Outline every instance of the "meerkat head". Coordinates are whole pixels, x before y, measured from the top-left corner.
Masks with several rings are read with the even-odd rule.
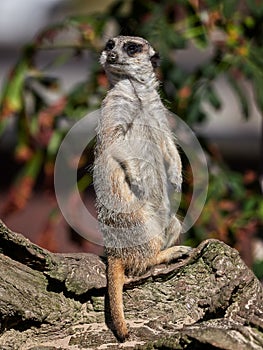
[[[109,78],[113,77],[117,78],[126,77],[135,79],[139,81],[144,82],[154,75],[154,70],[159,64],[159,55],[145,39],[139,37],[123,36],[118,36],[109,40],[108,41],[100,57],[100,62],[109,76]]]

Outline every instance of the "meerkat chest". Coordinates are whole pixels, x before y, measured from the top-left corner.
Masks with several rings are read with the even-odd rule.
[[[164,137],[164,112],[161,105],[150,103],[149,104],[139,105],[133,112],[133,117],[131,121],[127,123],[127,128],[124,137],[127,140],[131,140],[131,142],[140,140],[142,145],[146,143],[151,144],[160,145],[161,141]]]
[[[129,85],[122,83],[113,88],[108,94],[105,99],[102,108],[101,118],[99,130],[101,140],[106,139],[105,148],[108,143],[117,143],[121,145],[120,148],[124,148],[135,154],[149,160],[159,159],[161,156],[160,148],[165,137],[165,130],[167,129],[166,110],[162,103],[156,90],[150,91],[133,90]],[[111,140],[108,139],[111,134]],[[111,133],[107,133],[110,129]]]

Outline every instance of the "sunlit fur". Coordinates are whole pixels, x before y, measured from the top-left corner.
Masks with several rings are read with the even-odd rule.
[[[158,93],[158,83],[151,59],[156,53],[149,43],[143,38],[119,36],[113,39],[115,47],[111,50],[104,50],[101,55],[100,61],[105,70],[111,85],[110,89],[102,104],[101,114],[97,131],[97,143],[94,170],[94,184],[97,197],[98,218],[101,230],[104,236],[105,250],[108,260],[108,286],[111,312],[116,334],[120,340],[124,340],[128,333],[123,314],[122,297],[122,290],[124,278],[120,274],[128,273],[132,274],[141,273],[150,266],[170,259],[171,251],[165,256],[165,249],[175,244],[181,229],[180,223],[174,214],[170,212],[170,204],[168,196],[168,182],[172,183],[177,191],[181,191],[181,161],[167,120],[168,112],[161,100]],[[133,42],[142,45],[142,50],[131,57],[123,49],[125,42]],[[114,63],[110,63],[108,58],[109,52],[118,58]]]

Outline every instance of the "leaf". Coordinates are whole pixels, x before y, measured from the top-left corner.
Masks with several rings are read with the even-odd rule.
[[[253,47],[251,44],[249,52],[249,57],[248,64],[253,66],[252,67],[252,68],[259,71],[260,74],[260,71],[262,75],[263,69],[263,48],[254,45]]]
[[[254,262],[253,266],[253,270],[256,276],[260,279],[262,279],[263,277],[263,260],[259,261]]]
[[[34,179],[38,176],[43,160],[43,154],[41,150],[38,150],[33,156],[31,160],[27,163],[22,172],[21,178],[22,177],[29,177]]]
[[[4,87],[4,91],[3,96],[1,112],[2,116],[7,116],[12,113],[18,112],[22,109],[23,103],[23,98],[22,94],[25,81],[29,68],[29,63],[27,57],[25,57],[19,61],[11,72],[9,77]]]
[[[263,75],[263,71],[261,75],[255,75],[254,78],[254,89],[256,97],[256,101],[260,111],[263,111]]]
[[[218,65],[213,63],[214,62],[207,62],[209,63],[201,67],[201,79],[206,78],[210,80],[211,80],[215,79],[218,73]]]
[[[261,17],[263,14],[263,5],[262,0],[246,0],[247,5],[249,9],[255,17]]]
[[[263,110],[263,60],[262,58],[263,50],[262,48],[254,46],[250,48],[248,57],[246,57],[246,63],[245,70],[247,75],[252,82],[254,86],[254,91],[256,98],[256,102],[258,106],[261,111]]]
[[[262,200],[259,204],[258,213],[258,217],[261,218],[259,219],[263,221],[263,204]]]
[[[226,18],[231,18],[234,14],[236,12],[238,3],[240,1],[236,0],[224,0],[223,3],[223,13]]]
[[[78,188],[80,192],[82,192],[86,190],[88,186],[92,183],[93,179],[92,175],[90,174],[85,174],[85,175],[81,177],[78,181]]]
[[[196,46],[201,49],[207,47],[208,41],[207,32],[205,28],[199,18],[200,17],[194,16],[190,16],[192,17],[188,17],[186,22],[188,27],[184,30],[183,37],[186,39],[193,39]]]
[[[60,145],[61,141],[63,137],[63,135],[60,130],[55,130],[52,135],[47,148],[47,152],[49,156],[53,156],[56,155],[57,152]]]
[[[219,98],[215,90],[210,83],[207,89],[205,94],[207,99],[213,107],[217,110],[219,110],[222,106],[221,100]]]
[[[201,113],[202,113],[200,109],[200,100],[198,99],[194,99],[192,103],[190,104],[186,114],[187,118],[187,122],[190,124],[192,124],[198,122]]]
[[[243,90],[240,86],[235,78],[230,73],[226,75],[229,83],[232,88],[236,94],[238,98],[243,116],[247,119],[248,119],[250,113],[249,104],[247,97],[247,96]]]
[[[254,197],[248,198],[244,203],[244,204],[243,208],[244,212],[254,212],[254,211],[257,206],[257,199],[254,195]]]

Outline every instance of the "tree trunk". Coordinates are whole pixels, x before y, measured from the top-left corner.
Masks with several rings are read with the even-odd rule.
[[[92,254],[53,254],[33,244],[21,235],[11,231],[0,222],[0,343],[0,350],[104,349],[217,349],[242,350],[263,349],[263,293],[261,284],[240,258],[238,252],[225,244],[216,240],[207,240],[191,252],[189,257],[169,265],[156,266],[142,276],[131,279],[125,286],[124,296],[125,314],[131,335],[129,341],[120,345],[106,325],[109,321],[107,298],[104,298],[106,289],[105,265],[102,259]]]

